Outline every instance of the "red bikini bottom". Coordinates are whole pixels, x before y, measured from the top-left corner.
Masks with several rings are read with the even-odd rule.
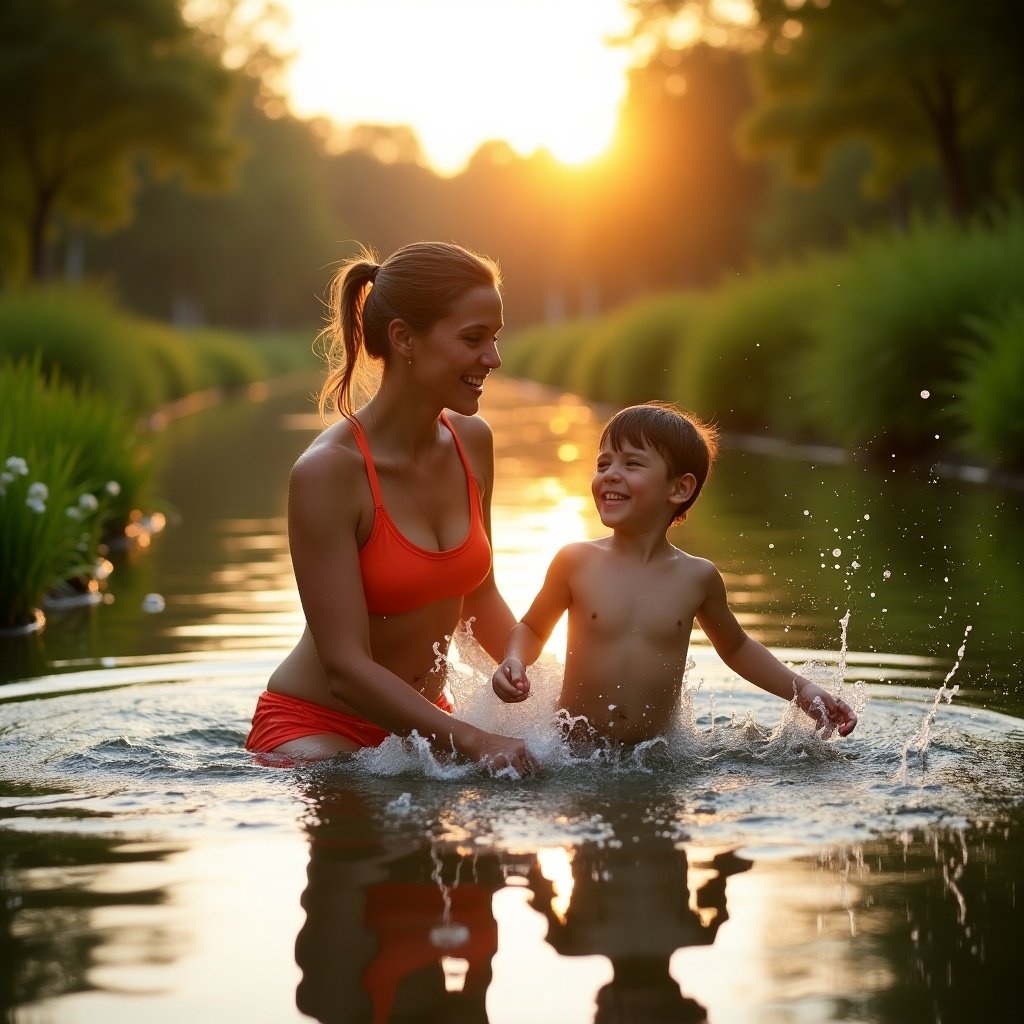
[[[247,750],[268,754],[284,743],[308,736],[323,733],[335,734],[351,740],[362,747],[379,746],[390,733],[371,722],[353,714],[339,712],[296,697],[264,690],[259,697],[245,746]],[[437,707],[450,714],[454,709],[443,692],[436,702]]]

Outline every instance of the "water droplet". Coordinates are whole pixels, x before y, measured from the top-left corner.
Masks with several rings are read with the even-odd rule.
[[[920,397],[923,399],[928,399],[930,396],[930,392],[927,390],[922,390],[920,393]]]
[[[468,941],[470,933],[467,927],[455,922],[438,925],[430,931],[430,942],[435,948],[444,949],[451,949],[462,945]]]
[[[870,520],[870,514],[865,513],[863,516],[863,519],[866,520]]]
[[[802,511],[805,516],[809,516],[811,514],[810,513],[808,509],[806,509]]]
[[[885,570],[884,570],[882,575],[884,579],[889,579],[891,576],[891,571],[887,569]]]
[[[839,557],[842,553],[841,549],[837,547],[832,550],[833,557]]]

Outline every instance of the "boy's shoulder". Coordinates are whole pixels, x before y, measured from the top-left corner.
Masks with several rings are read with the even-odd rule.
[[[567,543],[559,549],[552,560],[552,566],[567,570],[572,570],[595,558],[599,558],[607,549],[607,539],[597,539],[599,540],[579,541]]]
[[[721,575],[713,562],[706,558],[688,553],[672,544],[674,555],[674,566],[677,572],[703,577],[709,577]]]

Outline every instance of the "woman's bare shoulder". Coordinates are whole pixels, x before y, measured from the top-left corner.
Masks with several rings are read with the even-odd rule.
[[[366,480],[365,464],[349,425],[345,420],[328,427],[318,435],[298,458],[292,467],[289,484],[292,500],[314,494],[318,502],[328,502],[333,505],[355,499],[361,492],[360,482]]]
[[[475,448],[483,448],[490,450],[493,445],[493,433],[489,423],[479,415],[465,415],[447,409],[445,414],[452,427],[464,445]]]

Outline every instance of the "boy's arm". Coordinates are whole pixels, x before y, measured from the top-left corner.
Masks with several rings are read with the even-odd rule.
[[[728,603],[725,585],[719,572],[708,562],[704,600],[696,614],[696,620],[728,667],[755,685],[786,700],[796,699],[799,706],[829,732],[836,727],[842,736],[848,735],[857,725],[857,715],[849,705],[787,667],[760,643],[749,637],[739,624]]]
[[[505,702],[518,702],[529,697],[530,683],[525,671],[525,666],[532,664],[539,658],[545,644],[555,626],[569,605],[571,597],[568,581],[569,554],[563,548],[551,562],[543,584],[524,617],[513,627],[506,642],[504,659],[492,676],[492,687],[497,696]]]

